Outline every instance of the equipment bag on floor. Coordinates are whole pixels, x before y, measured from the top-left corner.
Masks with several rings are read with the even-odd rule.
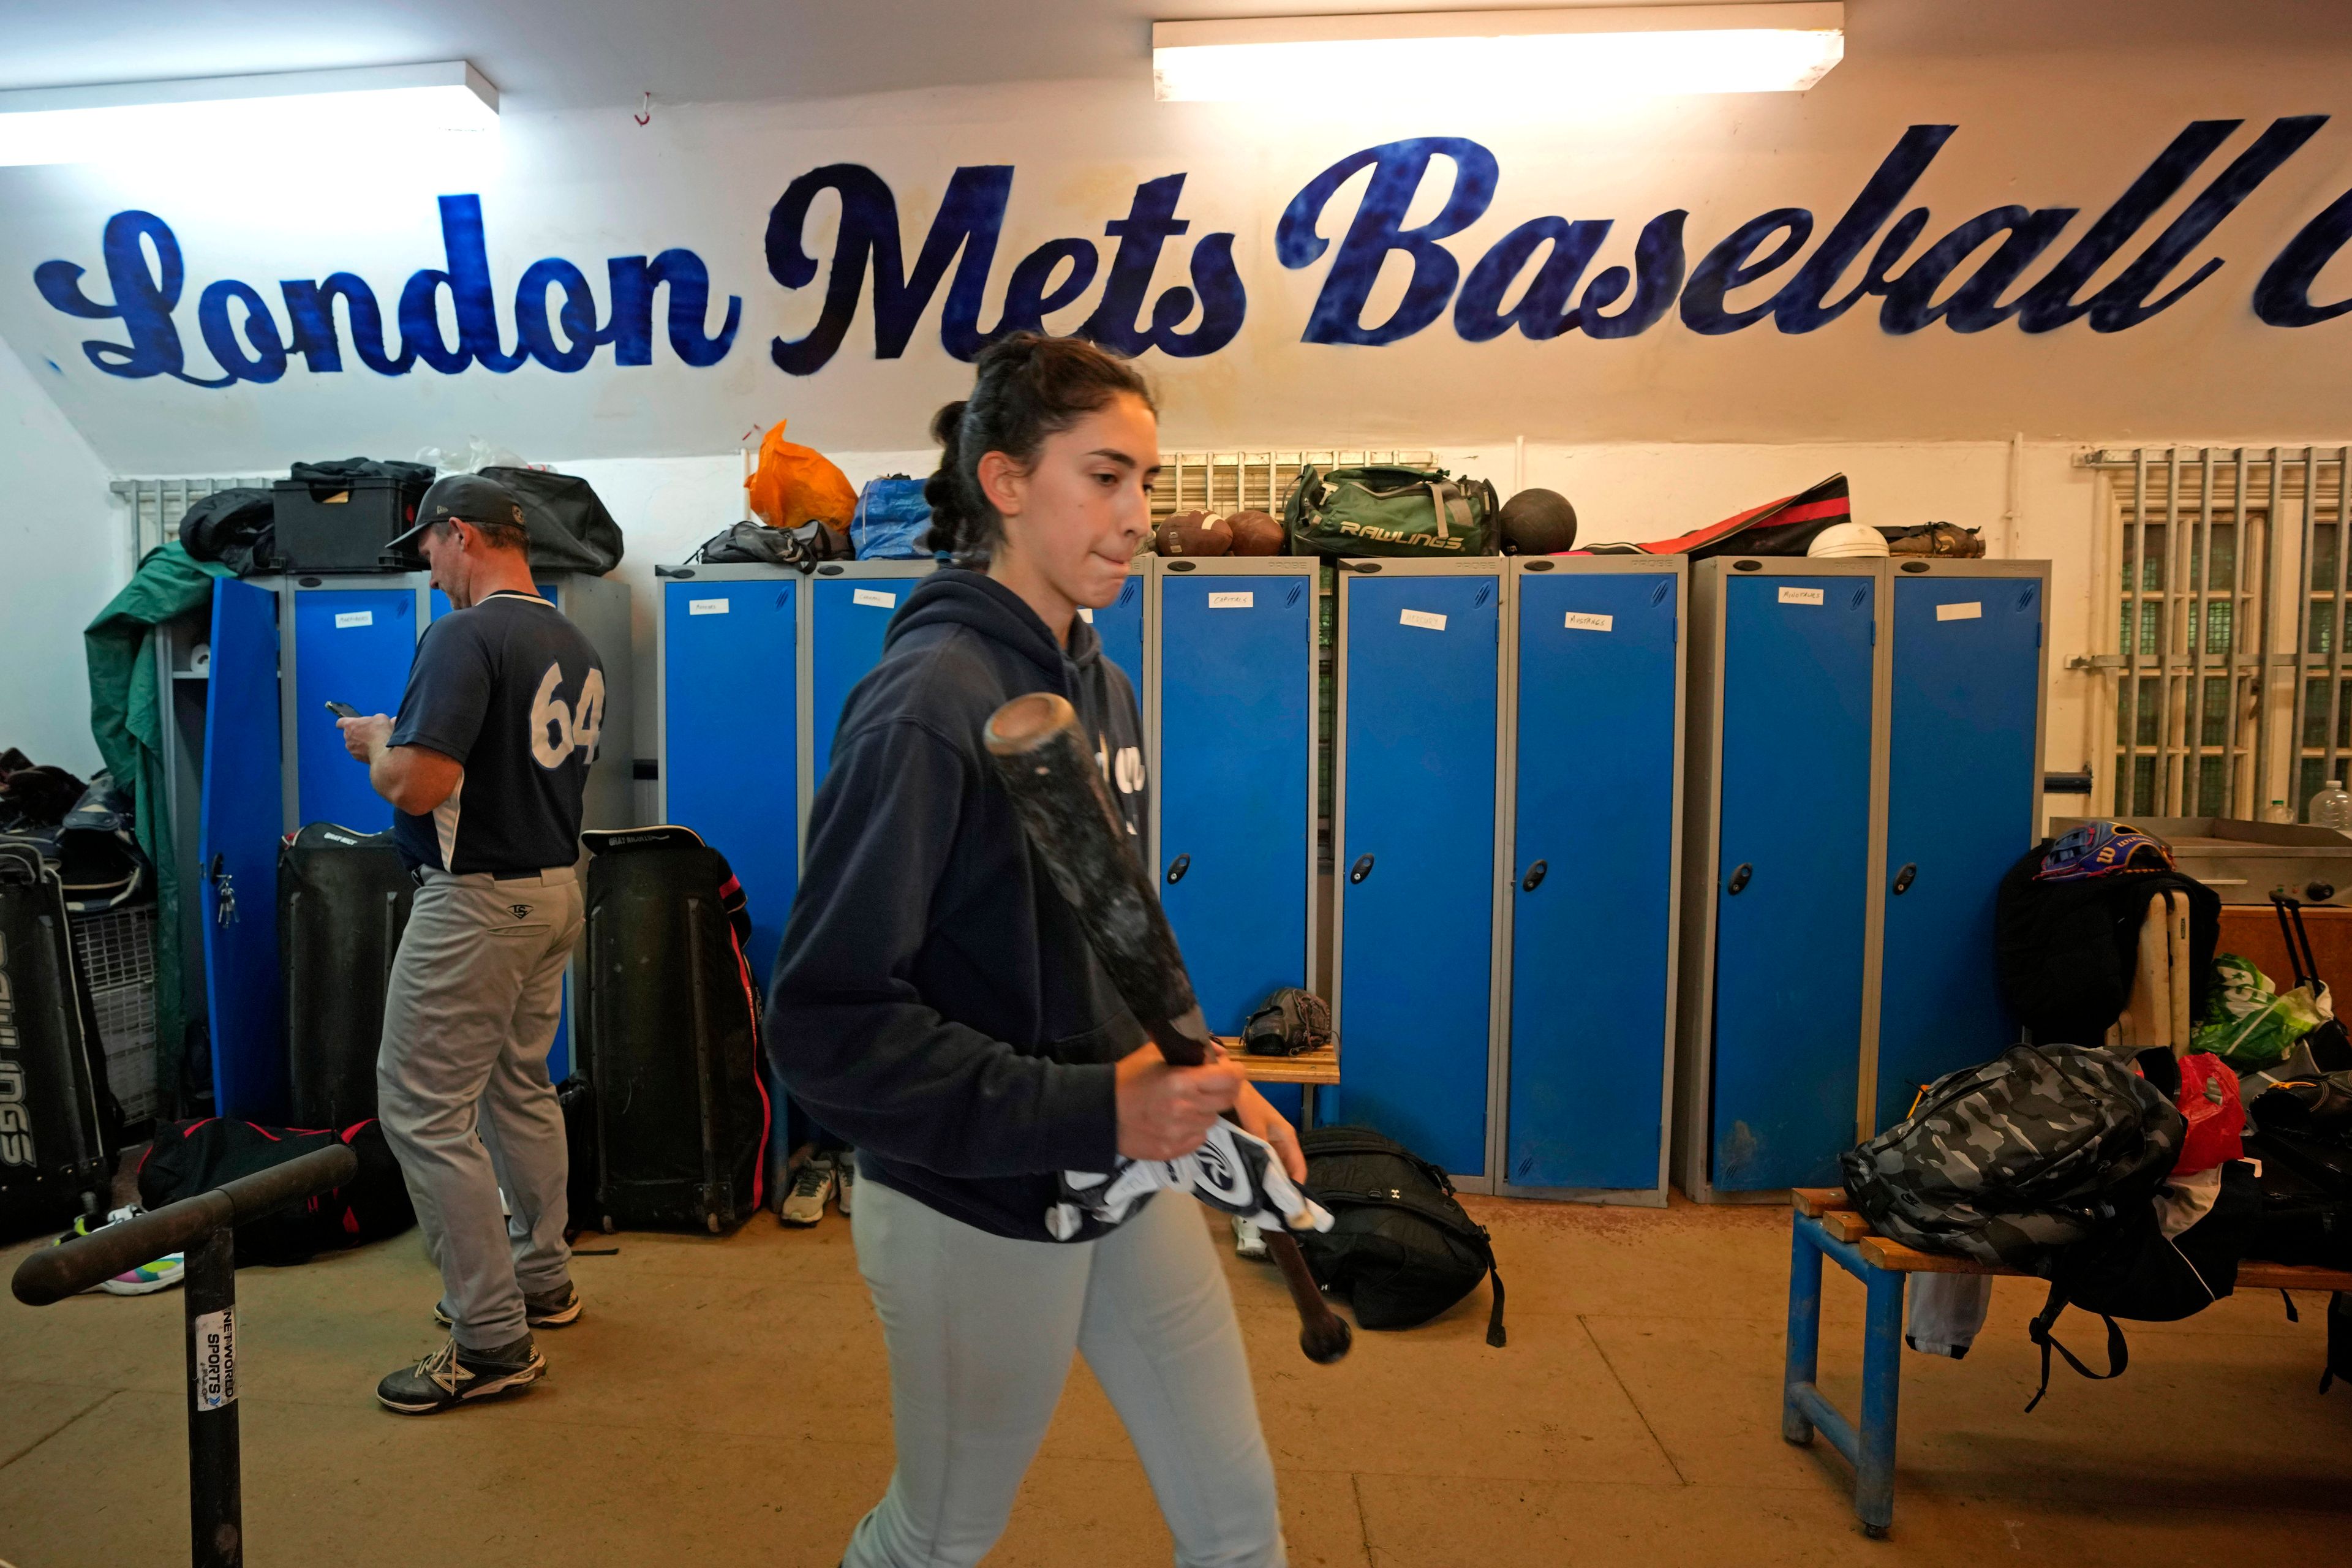
[[[1469,1294],[1484,1278],[1492,1281],[1492,1301],[1486,1342],[1498,1348],[1505,1344],[1505,1294],[1487,1233],[1462,1210],[1446,1173],[1390,1139],[1364,1127],[1344,1126],[1310,1130],[1299,1139],[1308,1169],[1307,1194],[1334,1214],[1330,1231],[1295,1233],[1318,1283],[1349,1299],[1358,1323],[1367,1330],[1408,1328],[1430,1321]]]
[[[616,1228],[724,1230],[749,1216],[761,1205],[770,1110],[759,1074],[761,1007],[742,944],[751,931],[743,894],[724,857],[684,826],[656,826],[583,834],[593,856],[588,876],[580,1047],[592,1092],[598,1163],[593,1215],[574,1215],[574,1224]]]
[[[151,1210],[212,1190],[229,1181],[341,1142],[350,1147],[360,1163],[352,1181],[312,1196],[304,1203],[236,1226],[235,1247],[236,1266],[302,1264],[320,1252],[346,1248],[403,1233],[415,1225],[415,1213],[404,1181],[379,1122],[372,1119],[341,1130],[280,1128],[214,1118],[159,1126],[136,1173],[141,1204]]]
[[[108,1087],[102,1045],[89,993],[76,965],[62,884],[36,843],[0,838],[0,1242],[64,1225],[79,1215],[99,1215],[110,1207],[110,1189],[122,1116]]]
[[[303,1125],[342,1127],[373,1117],[377,1110],[376,1063],[381,1040],[389,974],[416,889],[388,832],[366,836],[326,822],[302,827],[281,845],[278,867],[278,924],[291,1121]]]
[[[1285,501],[1285,526],[1293,553],[1337,556],[1466,557],[1495,555],[1497,502],[1493,485],[1482,480],[1456,479],[1443,469],[1390,466],[1344,467],[1320,470],[1310,465],[1301,469]]]

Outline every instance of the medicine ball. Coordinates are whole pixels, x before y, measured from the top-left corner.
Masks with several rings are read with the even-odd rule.
[[[1280,521],[1264,510],[1249,510],[1232,513],[1226,520],[1232,533],[1232,554],[1247,556],[1268,556],[1280,554],[1285,542],[1284,528]]]
[[[1195,510],[1173,514],[1160,526],[1156,537],[1156,547],[1160,554],[1173,556],[1223,556],[1232,550],[1234,534],[1225,519],[1217,514]]]
[[[1503,555],[1559,555],[1560,551],[1576,549],[1576,509],[1555,489],[1523,489],[1496,513],[1496,521],[1503,525]]]
[[[1577,514],[1571,503],[1557,492],[1547,489],[1532,488],[1519,491],[1502,506],[1498,514],[1503,553],[1534,555],[1563,552],[1573,549],[1578,532]]]

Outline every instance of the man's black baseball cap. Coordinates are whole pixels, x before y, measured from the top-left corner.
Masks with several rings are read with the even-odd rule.
[[[525,529],[522,509],[513,490],[499,481],[473,473],[447,473],[435,479],[418,504],[414,526],[386,543],[383,554],[408,564],[422,559],[418,541],[425,531],[435,524],[454,520],[481,524]]]

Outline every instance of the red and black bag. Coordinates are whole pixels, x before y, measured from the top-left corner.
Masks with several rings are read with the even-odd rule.
[[[341,1131],[270,1128],[246,1121],[213,1118],[160,1125],[137,1173],[140,1202],[150,1210],[200,1194],[229,1182],[338,1142],[348,1145],[359,1160],[359,1172],[350,1183],[312,1196],[305,1203],[236,1226],[236,1264],[283,1266],[305,1262],[320,1252],[347,1248],[403,1233],[415,1223],[415,1211],[400,1170],[378,1121],[366,1120]]]
[[[1853,520],[1848,481],[1843,474],[1835,474],[1805,490],[1780,499],[1672,539],[1645,543],[1602,543],[1587,546],[1580,553],[1611,554],[1685,555],[1695,561],[1732,553],[1762,556],[1803,556],[1819,532]]]

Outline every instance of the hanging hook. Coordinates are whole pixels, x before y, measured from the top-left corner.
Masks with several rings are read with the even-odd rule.
[[[643,96],[643,110],[632,116],[635,122],[642,127],[649,124],[651,114],[651,97],[649,89],[646,89]]]

